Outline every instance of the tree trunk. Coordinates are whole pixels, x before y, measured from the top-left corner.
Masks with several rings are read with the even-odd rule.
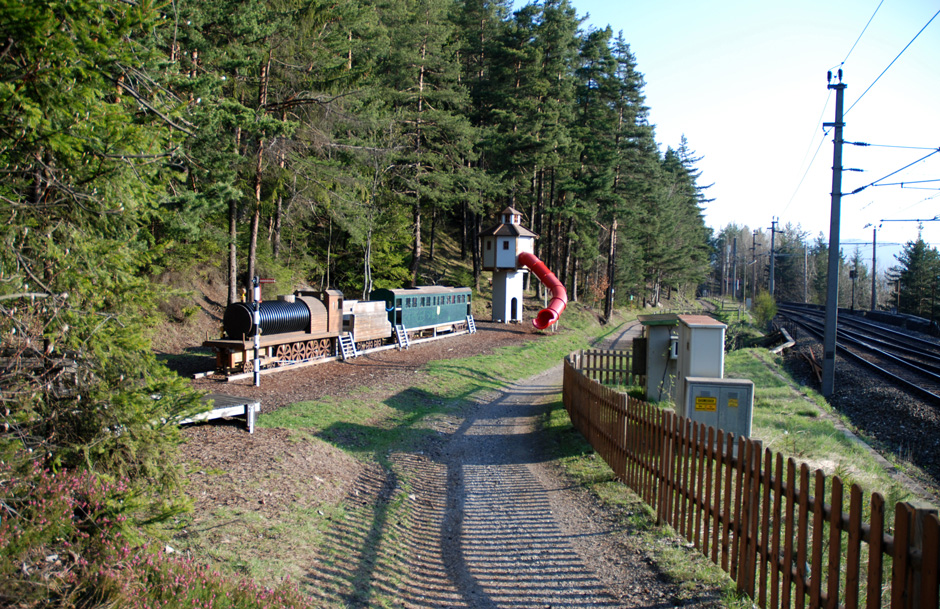
[[[473,267],[474,283],[474,287],[477,293],[479,293],[481,286],[482,265],[479,236],[482,231],[482,215],[474,212],[473,214],[474,228],[472,236],[471,247]]]
[[[238,267],[237,252],[237,215],[238,217],[237,202],[234,200],[229,200],[229,270],[228,293],[228,299],[229,305],[238,301],[238,282],[237,271]],[[235,134],[235,148],[237,152],[240,148],[241,132],[241,127],[236,127]]]
[[[436,208],[433,208],[431,214],[431,225],[430,238],[429,253],[428,257],[431,262],[434,258],[435,241],[436,233],[436,227],[438,214]]]
[[[563,277],[561,281],[563,285],[567,285],[569,276],[573,275],[572,270],[572,257],[573,241],[572,237],[573,225],[573,218],[569,218],[564,236],[564,259],[562,269],[562,273]]]
[[[251,222],[250,243],[249,241],[248,283],[257,273],[256,267],[257,255],[257,245],[260,220],[264,139],[265,135],[263,131],[259,137],[256,161],[256,170],[254,184],[254,208]],[[271,60],[271,55],[269,51],[267,62],[262,66],[259,87],[258,110],[259,114],[264,112],[263,108],[267,101],[268,78]]]
[[[467,259],[468,249],[468,240],[469,234],[468,227],[468,223],[470,219],[468,207],[465,199],[461,205],[461,214],[462,218],[461,227],[461,260],[464,261]]]
[[[609,241],[608,253],[607,276],[607,288],[605,298],[604,315],[605,319],[609,321],[612,315],[614,296],[614,282],[616,267],[616,241],[618,226],[618,220],[614,218],[612,224]]]
[[[281,235],[283,207],[283,197],[279,194],[277,199],[273,223],[272,254],[274,259],[278,261],[281,247]],[[286,155],[285,146],[282,145],[278,153],[279,159],[278,163],[279,167],[282,171],[286,168]],[[282,113],[282,120],[286,120],[286,113]]]
[[[414,225],[413,234],[413,242],[412,259],[410,267],[411,279],[410,287],[417,287],[422,254],[421,231],[421,213],[420,198],[417,198],[414,204],[413,213],[413,221]]]
[[[235,200],[229,200],[229,282],[228,299],[229,305],[238,301],[238,284],[237,271],[238,267],[237,252],[237,204]]]
[[[330,217],[329,224],[326,265],[325,272],[325,279],[322,284],[321,288],[325,290],[330,288],[331,255],[332,237],[332,220]]]
[[[580,260],[575,257],[574,263],[574,267],[572,273],[572,287],[570,299],[573,303],[578,301],[578,283],[580,268]]]
[[[372,290],[371,261],[372,237],[372,233],[371,222],[367,235],[366,245],[363,258],[364,274],[362,300],[367,300]]]

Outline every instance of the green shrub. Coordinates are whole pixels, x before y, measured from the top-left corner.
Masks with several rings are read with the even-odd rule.
[[[775,300],[770,294],[765,291],[761,291],[756,297],[752,306],[751,312],[756,325],[762,329],[766,328],[777,312],[777,308]]]

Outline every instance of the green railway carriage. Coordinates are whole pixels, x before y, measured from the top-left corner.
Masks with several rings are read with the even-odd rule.
[[[441,286],[423,286],[414,288],[390,289],[381,289],[371,292],[371,300],[384,300],[389,320],[393,326],[400,325],[410,332],[424,331],[445,332],[463,329],[471,312],[471,300],[472,294],[470,288],[457,288]]]

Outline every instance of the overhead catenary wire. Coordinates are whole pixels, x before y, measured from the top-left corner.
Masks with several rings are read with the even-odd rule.
[[[929,183],[940,182],[940,179],[928,179],[926,180],[915,180],[909,181],[878,184],[878,186],[903,186],[907,184],[916,184]]]
[[[892,148],[896,149],[919,150],[936,150],[936,147],[907,146],[897,145],[874,144],[863,142],[854,142],[844,141],[844,144],[865,147],[871,147]]]
[[[940,13],[939,9],[918,32],[911,40],[881,73],[875,79],[844,113],[844,115],[848,115],[851,111],[881,78],[894,64],[920,35]]]
[[[847,194],[851,195],[856,194],[870,187],[879,185],[878,183],[909,168],[914,165],[921,162],[935,154],[940,153],[940,148],[938,148],[918,159],[890,173],[885,176],[866,185],[858,188]]]

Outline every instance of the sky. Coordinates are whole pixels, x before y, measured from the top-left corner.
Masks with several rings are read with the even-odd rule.
[[[885,177],[940,147],[940,16],[929,22],[940,9],[938,0],[794,0],[773,3],[737,0],[671,0],[655,2],[596,0],[571,0],[579,16],[588,18],[582,28],[611,26],[615,34],[621,30],[636,58],[638,70],[644,74],[646,99],[660,148],[677,147],[683,134],[699,158],[700,185],[707,185],[706,224],[717,231],[731,223],[768,232],[773,220],[799,227],[813,239],[821,233],[829,241],[834,133],[824,134],[823,123],[835,121],[836,91],[827,89],[827,72],[841,70],[846,87],[844,141],[870,143],[868,147],[845,145],[842,167],[863,170],[843,173],[842,193],[849,193],[861,186],[904,182],[908,185],[876,185],[842,199],[840,240],[844,254],[851,258],[857,246],[863,259],[871,262],[873,227],[878,227],[878,269],[893,265],[902,244],[917,239],[918,223],[895,221],[933,218],[940,213],[940,152],[890,177]],[[923,223],[923,240],[940,248],[940,221]]]

